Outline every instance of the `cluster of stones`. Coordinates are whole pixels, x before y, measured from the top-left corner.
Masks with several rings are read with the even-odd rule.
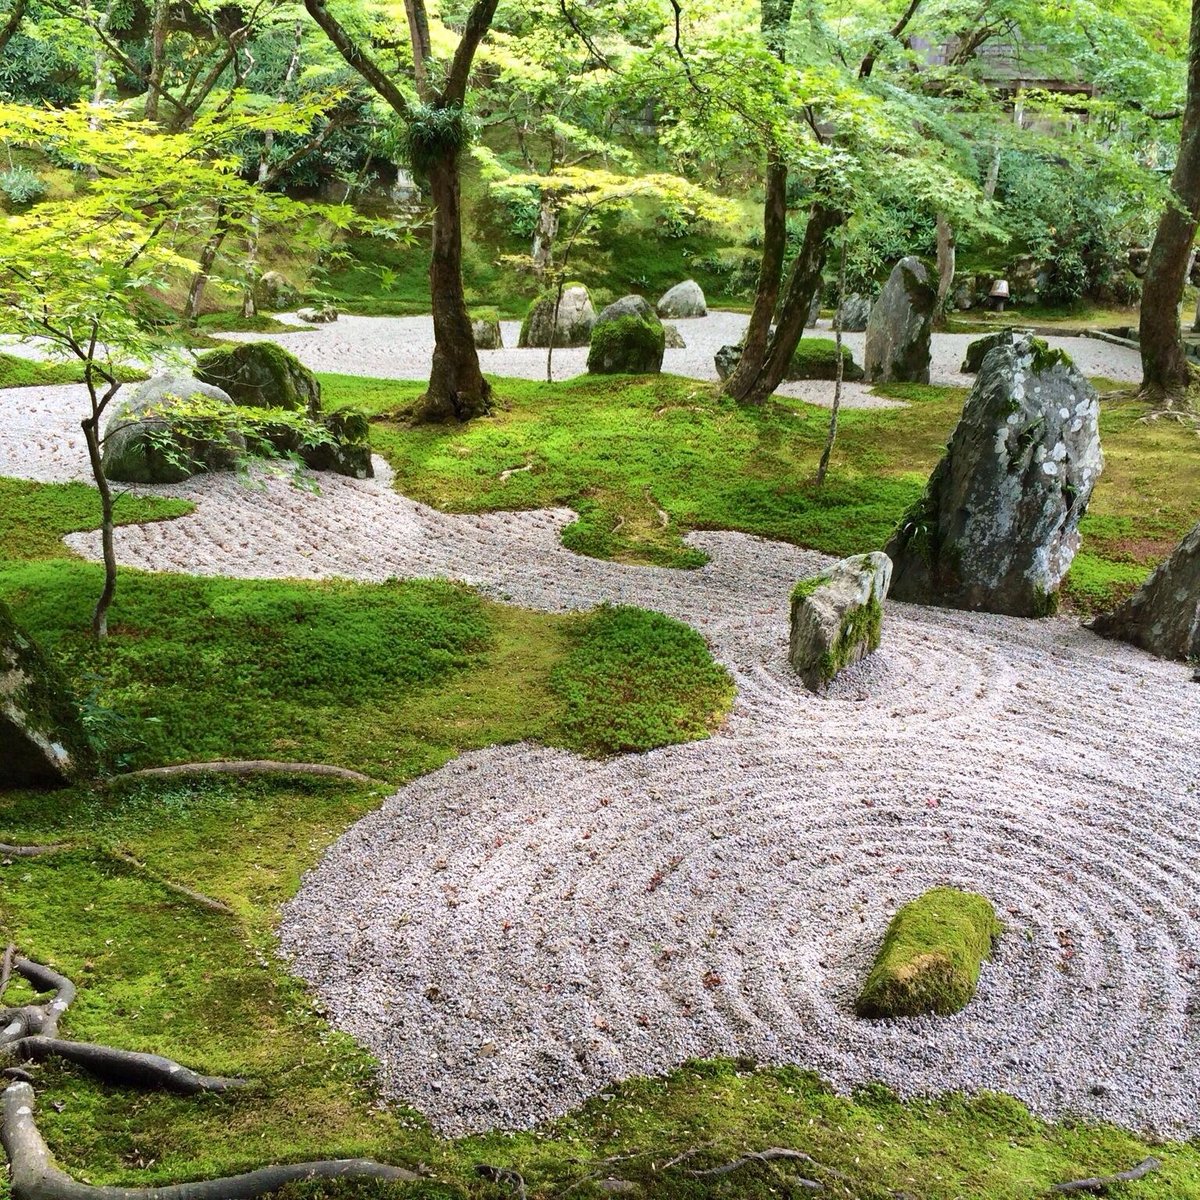
[[[355,410],[322,411],[320,386],[315,376],[290,353],[270,342],[253,342],[212,351],[198,358],[194,373],[169,370],[141,384],[114,409],[106,425],[103,458],[106,475],[114,481],[137,483],[176,483],[201,472],[233,469],[246,450],[244,439],[234,428],[222,432],[218,421],[198,433],[187,420],[188,405],[199,397],[219,407],[280,410],[305,416],[325,435],[312,445],[290,426],[269,426],[265,434],[278,452],[298,455],[310,468],[364,479],[373,475],[367,419]],[[164,439],[170,442],[172,453],[165,452]]]

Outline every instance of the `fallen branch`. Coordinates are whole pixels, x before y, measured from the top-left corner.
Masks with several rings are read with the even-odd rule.
[[[199,773],[224,774],[242,777],[264,774],[302,774],[338,778],[365,783],[373,782],[370,777],[350,769],[326,764],[296,763],[268,760],[218,761],[193,763],[141,769],[112,777],[110,783],[142,778],[166,778]]]
[[[36,857],[64,852],[73,848],[72,844],[64,842],[35,845],[16,845],[4,843],[0,843],[0,858]]]
[[[165,889],[182,896],[204,908],[223,915],[236,916],[234,910],[224,903],[161,875],[132,855],[118,849],[111,848],[107,850],[109,856],[137,870]]]
[[[814,1165],[819,1165],[809,1154],[785,1148],[774,1147],[758,1152],[750,1152],[731,1162],[713,1168],[688,1170],[685,1174],[698,1178],[711,1178],[730,1174],[753,1162],[769,1163],[778,1160],[788,1160],[801,1161]],[[809,1190],[823,1190],[824,1185],[817,1181],[803,1178],[794,1178],[789,1181],[799,1187]]]
[[[20,1080],[9,1085],[0,1097],[0,1114],[3,1118],[0,1139],[11,1163],[11,1188],[13,1200],[254,1200],[280,1190],[285,1184],[316,1179],[376,1179],[411,1182],[422,1178],[411,1171],[362,1159],[330,1160],[264,1167],[247,1173],[226,1178],[146,1188],[95,1187],[77,1182],[56,1166],[48,1148],[37,1127],[34,1115],[35,1095],[31,1085]]]
[[[1098,1191],[1112,1184],[1135,1181],[1160,1168],[1162,1164],[1158,1158],[1151,1156],[1135,1166],[1125,1171],[1110,1175],[1076,1180],[1055,1184],[1052,1189],[1055,1193],[1070,1193],[1088,1191]]]

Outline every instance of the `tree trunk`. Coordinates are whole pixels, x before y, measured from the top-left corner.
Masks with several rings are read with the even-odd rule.
[[[100,496],[102,521],[101,532],[105,579],[101,594],[94,609],[92,621],[92,632],[96,641],[101,642],[107,638],[107,615],[116,591],[117,579],[117,564],[115,555],[113,501],[111,489],[103,469],[99,435],[99,416],[95,413],[81,422],[93,475]]]
[[[735,398],[741,401],[756,404],[764,403],[784,379],[794,353],[803,333],[813,299],[820,287],[827,254],[829,233],[844,222],[845,216],[841,211],[821,202],[815,202],[811,209],[803,243],[793,263],[778,322],[761,368],[748,383],[744,391]]]
[[[1139,333],[1143,371],[1142,391],[1158,396],[1182,392],[1190,383],[1190,373],[1181,337],[1179,310],[1186,278],[1189,255],[1200,218],[1200,0],[1192,0],[1187,97],[1183,118],[1179,155],[1171,181],[1172,199],[1162,217],[1150,252],[1144,284]]]
[[[531,254],[535,275],[542,277],[552,262],[554,243],[559,227],[559,216],[553,197],[548,193],[544,193],[541,199],[531,247]]]
[[[837,436],[844,379],[843,334],[841,321],[835,321],[836,368],[835,388],[826,440],[819,463],[815,482],[818,487],[823,486],[827,475],[830,460]],[[843,224],[839,266],[837,303],[839,311],[845,301],[847,258],[846,229]]]
[[[164,76],[169,0],[155,0],[150,45],[151,54],[147,81],[148,89],[146,95],[144,113],[146,121],[157,121],[161,87]]]
[[[766,196],[764,204],[764,241],[754,305],[744,339],[741,358],[724,385],[724,393],[736,399],[743,399],[762,368],[767,349],[771,325],[778,303],[787,238],[787,213],[786,196],[788,172],[786,166],[773,155],[768,163],[766,177]]]
[[[185,309],[185,318],[190,322],[196,321],[205,289],[218,253],[228,232],[228,223],[223,210],[219,210],[213,232],[202,249],[198,262],[198,270],[192,281]]]
[[[434,206],[431,259],[429,272],[435,343],[428,391],[418,400],[412,416],[419,422],[464,421],[491,411],[491,388],[482,374],[466,304],[462,279],[462,243],[459,163],[456,151],[444,155],[429,166],[427,173]]]
[[[954,281],[956,265],[956,240],[954,231],[944,214],[937,214],[937,253],[938,285],[934,313],[935,327],[944,328],[946,324],[946,307]]]

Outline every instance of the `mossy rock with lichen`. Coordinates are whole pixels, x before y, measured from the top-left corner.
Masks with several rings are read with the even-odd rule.
[[[200,380],[224,391],[241,407],[276,408],[292,412],[304,412],[315,419],[320,411],[320,386],[314,374],[291,353],[272,341],[254,341],[209,351],[198,358],[195,373]]]
[[[591,333],[597,318],[588,290],[582,283],[570,283],[565,286],[560,297],[555,294],[543,296],[532,303],[522,324],[518,344],[519,348],[548,348],[552,345],[557,348],[581,347],[589,344]]]
[[[83,724],[80,710],[66,680],[50,658],[17,626],[10,610],[0,601],[0,748],[0,789],[24,787],[62,786],[95,770],[96,757]]]
[[[859,1017],[884,1018],[931,1014],[947,1016],[962,1010],[974,998],[983,962],[990,959],[994,941],[1004,930],[991,902],[982,895],[947,887],[933,888],[901,908],[889,924],[884,940],[855,1005]]]

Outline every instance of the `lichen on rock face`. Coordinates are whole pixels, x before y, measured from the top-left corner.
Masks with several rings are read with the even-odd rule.
[[[8,607],[0,601],[0,749],[0,789],[23,787],[63,786],[94,769],[97,763],[78,708],[65,679],[46,654],[17,626]]]
[[[932,320],[936,303],[936,287],[928,267],[918,258],[909,255],[898,263],[871,309],[866,329],[864,371],[869,382],[910,382],[929,384],[930,376]]]
[[[1054,610],[1058,590],[1080,543],[1078,527],[1103,464],[1098,429],[1099,403],[1096,392],[1071,363],[1032,338],[990,348],[959,423],[920,500],[905,515],[886,548],[896,566],[891,594],[899,600],[1031,617],[1045,616]]]
[[[706,299],[700,286],[695,280],[686,280],[669,289],[659,300],[656,307],[657,314],[660,318],[673,319],[683,319],[704,317],[707,313]]]
[[[932,889],[902,907],[890,923],[877,956],[855,1005],[859,1017],[884,1018],[931,1014],[949,1016],[961,1010],[974,998],[983,962],[991,957],[993,942],[1004,930],[990,901],[981,895],[945,887]]]
[[[881,642],[883,606],[889,588],[892,564],[885,554],[875,552],[845,559],[815,577],[800,581],[793,590],[791,600],[789,660],[811,691],[822,691],[841,671],[877,650]]]
[[[589,344],[591,332],[597,318],[588,290],[584,285],[576,283],[565,287],[558,302],[556,320],[555,313],[556,295],[543,296],[532,304],[521,326],[518,344],[520,348],[550,348],[552,341],[555,348],[583,347]]]

